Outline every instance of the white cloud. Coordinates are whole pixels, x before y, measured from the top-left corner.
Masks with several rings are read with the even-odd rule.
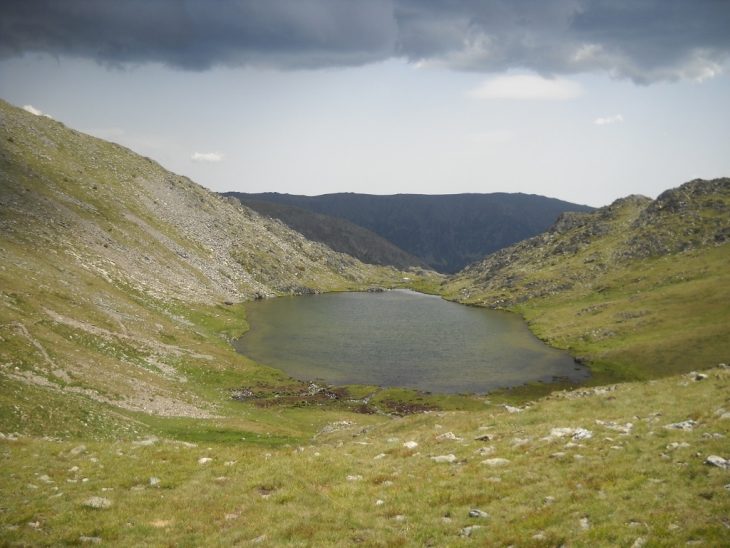
[[[29,105],[25,105],[21,108],[26,111],[37,116],[44,116],[48,118],[53,118],[49,115],[44,113],[40,110],[31,105],[27,104]]]
[[[581,86],[576,82],[559,78],[549,79],[540,77],[536,75],[523,74],[517,75],[500,76],[487,81],[469,92],[470,97],[480,99],[535,100],[569,100],[579,97],[583,91]]]
[[[223,154],[216,152],[200,153],[202,152],[194,152],[191,157],[192,162],[205,163],[215,163],[223,161]]]
[[[619,123],[623,123],[624,119],[620,113],[615,115],[596,118],[593,123],[600,126],[606,125],[610,125]]]

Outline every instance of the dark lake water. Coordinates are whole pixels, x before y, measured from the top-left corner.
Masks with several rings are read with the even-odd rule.
[[[496,388],[514,386],[535,381],[550,381],[557,377],[579,380],[589,377],[587,368],[578,365],[567,353],[549,347],[532,335],[523,320],[515,314],[465,306],[410,291],[397,290],[380,293],[343,293],[279,298],[255,302],[247,306],[247,316],[251,329],[235,343],[236,349],[260,363],[279,368],[291,376],[303,380],[321,380],[331,384],[364,384],[412,388],[439,393],[483,393]]]

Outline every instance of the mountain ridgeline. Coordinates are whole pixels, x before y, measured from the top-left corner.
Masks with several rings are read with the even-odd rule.
[[[272,202],[248,200],[240,202],[264,216],[280,220],[293,229],[304,235],[307,239],[325,244],[334,250],[357,258],[365,263],[380,265],[388,265],[405,270],[413,267],[420,268],[430,268],[424,261],[404,251],[392,243],[372,231],[344,219],[313,212],[299,207]]]
[[[560,214],[567,211],[580,212],[593,211],[590,207],[535,195],[502,193],[437,195],[400,194],[387,196],[347,193],[307,196],[273,193],[252,194],[229,192],[225,196],[235,197],[253,209],[281,220],[310,238],[330,245],[334,249],[350,253],[363,261],[398,266],[420,266],[415,263],[404,263],[401,254],[395,260],[373,249],[385,248],[381,240],[369,242],[367,233],[359,233],[357,243],[347,248],[339,244],[335,220],[328,220],[321,215],[348,221],[375,233],[404,251],[404,256],[413,256],[439,272],[453,273],[493,252],[540,233],[552,225]],[[305,216],[301,209],[317,214],[310,217]]]

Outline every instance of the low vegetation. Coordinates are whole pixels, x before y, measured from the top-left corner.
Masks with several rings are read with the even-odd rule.
[[[374,420],[369,415],[332,414],[314,436],[271,437],[226,428],[211,421],[196,432],[167,427],[167,436],[140,435],[133,441],[52,440],[28,436],[7,436],[0,443],[3,468],[1,528],[5,543],[53,544],[101,541],[121,545],[217,544],[260,543],[267,545],[469,545],[474,544],[548,546],[562,545],[671,546],[698,543],[714,547],[727,544],[728,470],[717,457],[726,456],[730,433],[729,370],[713,369],[700,381],[696,375],[559,393],[526,406],[511,408],[484,401],[482,411],[424,413],[405,419]],[[309,413],[310,420],[322,420],[324,413]]]
[[[716,213],[703,206],[692,227],[713,226],[679,238],[640,211],[616,215],[627,227],[641,221],[653,244],[614,263],[586,262],[592,252],[615,258],[621,234],[614,225],[598,249],[587,238],[575,253],[545,252],[539,269],[520,262],[514,249],[509,262],[525,274],[516,278],[509,264],[495,270],[494,256],[448,282],[435,273],[375,267],[334,252],[127,151],[0,103],[0,457],[0,545],[117,544],[121,545],[462,545],[474,544],[530,546],[727,544],[730,416],[730,370],[717,362],[727,361],[727,245],[722,241],[726,182],[720,181],[706,199],[714,200]],[[326,387],[296,381],[234,352],[229,342],[247,329],[244,300],[263,296],[372,287],[410,287],[481,305],[509,307],[525,315],[538,335],[585,358],[594,370],[596,387],[529,386],[484,396],[439,396],[374,386]],[[564,219],[551,240],[556,246],[581,232]],[[577,264],[596,276],[569,278]],[[633,381],[605,385],[611,378]]]
[[[711,181],[694,181],[668,191],[654,201],[641,197],[628,197],[590,214],[565,214],[550,231],[492,255],[445,282],[443,290],[447,297],[461,302],[516,311],[524,316],[534,332],[551,345],[566,349],[591,366],[595,383],[654,378],[703,368],[727,360],[730,350],[730,253],[730,178]]]

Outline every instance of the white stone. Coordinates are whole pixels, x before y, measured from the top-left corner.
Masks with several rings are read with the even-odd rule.
[[[80,445],[71,449],[69,452],[70,455],[75,456],[79,455],[85,452],[86,452],[86,446],[84,445]]]
[[[463,528],[459,534],[464,537],[471,537],[474,531],[475,531],[482,528],[482,526],[478,525],[474,525]]]
[[[692,419],[688,419],[677,423],[668,424],[663,427],[667,429],[672,429],[686,431],[692,431],[698,423]]]
[[[622,424],[611,421],[596,420],[595,422],[600,425],[608,429],[619,432],[624,435],[629,435],[634,426],[633,423],[628,422],[622,425]]]
[[[408,441],[403,443],[403,446],[408,449],[415,449],[418,445],[418,443],[414,441]]]
[[[160,440],[155,436],[149,436],[149,437],[139,440],[133,442],[133,445],[140,446],[151,446],[157,443]]]
[[[83,506],[96,509],[106,509],[112,507],[112,502],[108,499],[101,497],[96,496],[92,496],[84,501]]]
[[[431,460],[438,463],[452,463],[456,461],[457,460],[456,456],[452,454],[447,454],[449,455],[445,455],[435,456],[431,457]]]
[[[570,437],[574,441],[586,440],[592,438],[592,432],[583,428],[576,428],[560,427],[558,428],[552,428],[549,435],[542,440],[546,441],[550,441],[561,438]]]
[[[197,460],[199,465],[204,465],[212,461],[213,459],[209,457],[202,457]]]
[[[481,462],[483,464],[491,467],[495,467],[504,466],[510,463],[511,462],[507,459],[503,458],[491,458],[485,460]]]
[[[730,461],[722,457],[715,455],[711,455],[706,458],[705,463],[711,465],[721,468],[726,469],[730,468]]]
[[[673,450],[677,449],[690,447],[690,444],[689,444],[685,442],[673,442],[669,444],[665,447],[669,450]]]

